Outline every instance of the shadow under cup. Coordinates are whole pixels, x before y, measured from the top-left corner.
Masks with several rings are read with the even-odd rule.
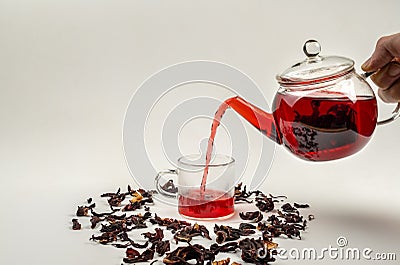
[[[233,158],[225,155],[216,155],[212,157],[208,169],[208,174],[205,180],[205,189],[203,190],[201,185],[203,178],[205,166],[205,158],[193,155],[178,158],[178,168],[177,172],[178,184],[178,212],[184,217],[192,219],[226,219],[230,217],[234,214],[234,187],[236,183],[235,172],[235,162]]]

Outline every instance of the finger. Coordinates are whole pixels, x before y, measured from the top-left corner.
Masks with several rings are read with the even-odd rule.
[[[390,88],[385,90],[381,89],[378,90],[378,94],[379,96],[384,102],[389,103],[393,103],[400,102],[400,79],[398,79]]]
[[[397,61],[392,61],[378,71],[373,75],[372,74],[371,79],[376,85],[384,90],[387,89],[392,86],[392,84],[397,81],[396,80],[400,79],[400,63],[396,62]]]
[[[364,71],[375,71],[382,67],[391,61],[396,57],[400,57],[400,33],[394,35],[382,37],[377,42],[375,50],[370,58],[361,66]]]

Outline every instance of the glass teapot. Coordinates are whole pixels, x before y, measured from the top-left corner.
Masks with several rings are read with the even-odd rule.
[[[312,161],[324,161],[333,160],[349,156],[361,150],[370,139],[377,125],[389,123],[399,116],[399,103],[389,119],[377,122],[377,100],[371,87],[365,80],[371,73],[357,74],[354,69],[354,60],[337,56],[330,56],[324,57],[319,55],[321,48],[318,42],[314,40],[309,40],[302,46],[307,59],[293,65],[277,77],[280,86],[274,99],[272,107],[272,113],[268,113],[239,97],[228,99],[225,103],[237,112],[268,137],[278,143],[283,145],[299,158]]]

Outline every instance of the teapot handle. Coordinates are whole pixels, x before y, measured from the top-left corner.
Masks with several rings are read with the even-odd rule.
[[[400,102],[398,102],[396,107],[393,111],[391,117],[388,118],[377,122],[377,125],[382,125],[387,124],[393,121],[399,117],[400,115]],[[361,74],[361,78],[362,77],[365,79],[369,77],[376,72],[374,71],[370,72],[366,72]]]

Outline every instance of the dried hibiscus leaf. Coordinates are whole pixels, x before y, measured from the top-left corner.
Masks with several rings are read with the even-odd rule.
[[[283,201],[287,199],[287,196],[281,195],[274,196],[274,195],[269,194],[269,198],[270,197],[273,199],[281,199],[279,200]]]
[[[242,251],[241,256],[243,261],[251,263],[260,264],[267,264],[276,260],[273,255],[277,254],[272,249],[273,245],[269,242],[261,239],[247,238],[239,241],[239,247]]]
[[[105,224],[101,224],[101,227],[100,232],[117,232],[126,231],[127,229],[127,227],[125,223],[123,222],[114,222],[116,223]]]
[[[164,264],[174,264],[178,265],[185,264],[194,264],[187,261],[192,260],[196,260],[196,264],[204,264],[204,261],[214,259],[214,257],[205,247],[198,244],[194,244],[196,245],[191,245],[184,247],[179,247],[173,251],[168,253],[167,254],[163,260]]]
[[[278,211],[279,216],[285,219],[286,223],[299,223],[303,222],[303,216],[301,216],[298,212],[292,213],[283,213],[280,211]]]
[[[81,229],[81,225],[78,220],[79,219],[72,219],[72,229],[75,230],[79,230]]]
[[[163,256],[166,252],[170,251],[170,241],[168,240],[164,240],[162,241],[157,241],[153,243],[152,248],[160,255],[158,256]]]
[[[128,248],[126,253],[127,257],[123,259],[123,262],[128,263],[147,262],[153,259],[154,255],[154,250],[150,248],[147,249],[140,254],[137,253],[139,253],[138,251],[131,248]],[[129,249],[129,254],[128,252]]]
[[[273,210],[274,210],[275,207],[274,200],[271,198],[265,196],[263,197],[258,197],[254,200],[256,200],[256,206],[260,211],[265,212],[269,212]]]
[[[232,241],[236,240],[240,238],[242,232],[240,229],[236,229],[229,226],[226,226],[222,225],[218,226],[216,223],[214,227],[214,232],[216,235],[216,242],[219,244],[223,243],[227,241]]]
[[[105,220],[97,216],[92,216],[90,220],[91,224],[91,228],[94,229],[97,225],[99,223]]]
[[[252,224],[248,223],[240,223],[239,228],[240,230],[251,229],[256,229],[256,226]]]
[[[117,233],[115,232],[105,232],[98,236],[91,235],[93,236],[89,239],[95,241],[96,241],[101,244],[106,244],[117,241]]]
[[[221,244],[227,241],[228,239],[228,235],[226,231],[219,230],[221,231],[215,231],[216,237],[216,242],[219,244]],[[232,240],[236,240],[237,238],[236,239],[232,239]]]
[[[148,232],[144,233],[142,233],[143,236],[148,239],[150,243],[156,242],[157,241],[161,241],[164,237],[163,230],[159,228],[155,228],[155,233]]]
[[[242,184],[242,183],[240,183],[235,187],[234,196],[235,203],[243,201],[242,202],[252,203],[252,200],[250,200],[247,198],[251,196],[251,193],[249,193],[246,191],[246,187],[245,185],[242,190]]]
[[[282,207],[281,207],[283,211],[290,213],[298,212],[298,210],[289,203],[284,204]]]
[[[94,202],[93,204],[86,206],[78,206],[78,208],[76,214],[76,215],[81,217],[82,216],[88,216],[89,210],[92,210],[96,206]]]
[[[112,211],[110,212],[99,213],[95,212],[92,208],[91,210],[91,213],[93,216],[102,217],[114,214],[114,213],[119,210],[116,209],[112,209]]]
[[[113,196],[109,199],[108,198],[108,202],[110,206],[117,207],[121,205],[122,201],[124,201],[126,196],[125,194],[120,194]]]
[[[263,218],[263,214],[259,211],[256,211],[252,212],[240,212],[239,215],[242,220],[248,220],[252,222],[260,222]]]
[[[230,252],[235,252],[238,247],[238,243],[236,242],[228,242],[222,245],[219,245],[215,243],[210,246],[210,250],[216,255],[221,252],[225,252],[223,253]]]
[[[134,211],[141,208],[141,204],[138,202],[130,202],[130,203],[124,206],[121,210],[124,211]]]
[[[137,191],[136,191],[130,196],[134,197],[129,201],[132,203],[140,202],[143,198],[143,197],[141,193]]]
[[[142,244],[136,243],[133,241],[131,241],[131,245],[136,248],[146,248],[148,245],[149,244],[147,240],[146,242]]]
[[[304,208],[308,208],[311,206],[308,204],[300,204],[295,202],[294,205],[294,207],[299,208],[297,209]]]
[[[178,241],[185,242],[190,242],[193,237],[197,236],[201,236],[210,240],[211,240],[208,229],[203,225],[200,225],[196,223],[192,226],[187,226],[181,229],[177,232],[175,233],[174,238],[177,244]]]
[[[155,217],[148,220],[153,224],[157,224],[161,226],[166,226],[167,228],[175,231],[185,227],[187,226],[191,226],[191,223],[190,223],[186,221],[169,218],[162,218],[156,215],[155,213]]]
[[[136,250],[132,248],[128,248],[126,251],[126,257],[129,258],[135,258],[141,255],[140,254],[137,250]]]

